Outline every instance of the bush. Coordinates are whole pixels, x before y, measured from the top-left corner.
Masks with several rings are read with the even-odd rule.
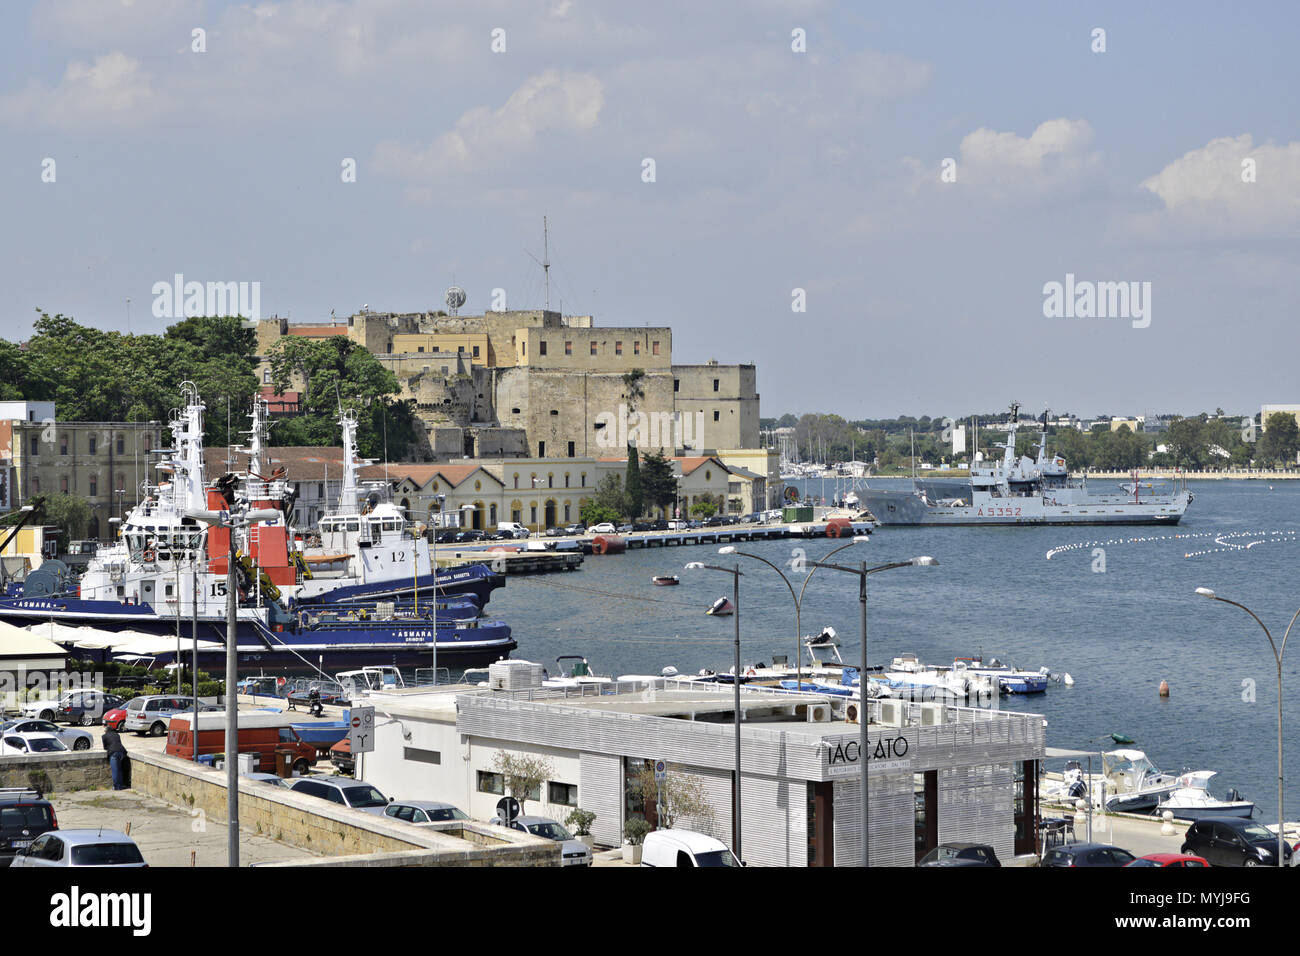
[[[202,698],[220,696],[224,694],[224,681],[213,681],[200,681],[197,695]]]
[[[624,835],[627,843],[634,846],[641,844],[646,836],[653,829],[643,817],[633,817],[624,824]]]
[[[596,818],[596,814],[590,811],[581,809],[574,809],[566,818],[564,822],[573,828],[575,835],[580,836],[590,835],[590,827]]]

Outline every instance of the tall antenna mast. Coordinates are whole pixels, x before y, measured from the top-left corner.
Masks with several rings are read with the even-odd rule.
[[[549,312],[549,268],[550,266],[548,252],[548,228],[547,217],[544,215],[544,253],[542,265],[544,270],[545,294],[545,310]]]

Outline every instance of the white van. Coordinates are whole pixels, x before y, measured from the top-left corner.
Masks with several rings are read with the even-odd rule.
[[[644,836],[641,865],[651,867],[738,867],[742,865],[728,847],[720,841],[698,832],[670,829],[653,831]]]
[[[498,533],[507,533],[516,538],[529,538],[531,533],[527,527],[520,523],[516,522],[499,522],[497,528]]]

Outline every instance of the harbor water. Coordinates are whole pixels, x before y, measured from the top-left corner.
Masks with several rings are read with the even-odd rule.
[[[1046,694],[998,701],[1003,708],[1040,713],[1048,720],[1048,746],[1087,750],[1115,746],[1096,739],[1114,732],[1130,736],[1161,770],[1216,769],[1215,790],[1236,786],[1266,820],[1276,816],[1276,678],[1274,661],[1264,632],[1244,611],[1194,594],[1200,585],[1247,606],[1260,616],[1278,642],[1300,603],[1295,571],[1300,555],[1300,482],[1189,481],[1196,499],[1178,527],[885,528],[837,556],[836,562],[876,565],[924,554],[937,557],[940,567],[895,569],[869,578],[868,649],[873,666],[909,651],[932,665],[982,653],[1025,668],[1072,674],[1075,686],[1052,684]],[[736,559],[717,554],[717,546],[631,550],[619,556],[590,557],[577,573],[514,577],[492,596],[491,615],[510,621],[520,645],[514,656],[545,663],[553,674],[560,654],[585,654],[596,674],[655,674],[670,663],[684,673],[731,668],[734,619],[705,616],[709,604],[732,591],[731,575],[709,570],[683,570],[689,560],[730,566]],[[778,574],[759,562],[740,558],[742,659],[749,664],[795,653],[793,599]],[[846,663],[860,659],[857,578],[821,569],[808,581],[801,623],[805,636],[834,625]],[[1286,759],[1288,814],[1300,812],[1300,651],[1297,647],[1284,660],[1284,722],[1294,733]],[[798,592],[805,582],[797,561],[815,561],[842,542],[822,538],[741,543],[739,547],[781,566]],[[676,573],[680,586],[656,587],[651,578]],[[1157,695],[1162,679],[1170,683],[1170,697]]]

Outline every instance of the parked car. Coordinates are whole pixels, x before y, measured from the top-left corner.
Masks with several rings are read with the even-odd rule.
[[[402,821],[411,823],[444,822],[469,819],[468,815],[450,803],[416,800],[404,800],[391,802],[385,809],[384,814]]]
[[[517,522],[499,522],[497,526],[497,531],[500,535],[516,538],[529,538],[531,533],[529,529],[521,523]]]
[[[102,722],[105,727],[116,731],[120,731],[125,720],[127,704],[105,712],[102,718]]]
[[[1244,818],[1226,817],[1206,817],[1194,822],[1185,833],[1180,853],[1198,856],[1206,860],[1213,866],[1277,866],[1277,833],[1260,824]],[[1287,842],[1283,841],[1283,865],[1291,865],[1293,850]]]
[[[686,530],[689,521],[679,519],[668,520],[666,530],[677,531]]]
[[[125,703],[122,698],[96,690],[67,692],[58,698],[27,702],[20,707],[22,717],[42,719],[53,722],[64,721],[88,726],[100,720],[105,712],[120,707]]]
[[[574,523],[566,526],[563,530],[565,535],[580,535],[585,533],[586,527],[581,523]]]
[[[268,711],[256,711],[240,714],[238,720],[237,750],[238,754],[253,753],[260,755],[255,772],[269,773],[275,771],[277,751],[288,751],[291,770],[304,775],[317,762],[318,754],[316,746],[302,740],[292,725],[293,717],[283,713]],[[198,718],[197,749],[194,744],[191,729],[192,713],[187,710],[176,713],[170,720],[164,754],[189,760],[199,759],[225,753],[225,739],[226,715],[224,711],[199,712]]]
[[[705,519],[704,524],[705,527],[717,527],[722,526],[728,523],[726,517],[719,515],[714,515]]]
[[[1125,866],[1136,858],[1133,854],[1121,848],[1103,844],[1091,843],[1080,843],[1052,848],[1047,852],[1040,864],[1045,867],[1118,867]]]
[[[674,829],[652,831],[645,836],[642,847],[641,866],[656,867],[740,867],[741,863],[727,846],[717,839],[697,832]]]
[[[561,824],[552,819],[540,816],[522,815],[509,824],[510,828],[560,842],[563,866],[590,866],[593,862],[591,850]],[[505,825],[499,817],[495,817],[489,822],[495,825]]]
[[[290,788],[296,792],[324,799],[331,802],[376,815],[383,815],[390,801],[376,788],[369,784],[348,778],[318,776],[302,778],[294,781]]]
[[[282,778],[277,775],[272,773],[255,772],[240,775],[241,779],[244,779],[277,787],[291,788],[292,783],[291,779]]]
[[[38,837],[45,832],[59,829],[54,807],[37,790],[20,788],[0,788],[0,864],[9,864],[15,853],[26,848]]]
[[[1201,857],[1192,855],[1164,853],[1143,855],[1127,864],[1128,867],[1209,867],[1208,861]]]
[[[26,734],[6,733],[0,740],[0,755],[22,756],[66,752],[70,749],[58,737],[48,733],[30,733]]]
[[[458,532],[453,539],[454,543],[469,543],[484,540],[485,536],[485,532],[471,529]]]
[[[192,712],[194,708],[194,702],[192,697],[169,695],[154,695],[134,698],[126,704],[126,717],[121,728],[141,735],[162,736],[166,734],[171,717],[179,713]]]
[[[968,866],[1001,867],[993,846],[977,843],[954,842],[941,844],[927,853],[917,865],[922,866]]]
[[[355,759],[351,752],[350,745],[350,738],[345,736],[331,748],[329,754],[331,762],[339,773],[351,776],[355,769]]]
[[[669,523],[666,519],[660,518],[650,523],[650,530],[655,531],[665,531],[669,530]]]
[[[0,722],[0,737],[11,733],[22,734],[40,733],[55,735],[71,750],[89,750],[92,742],[92,734],[88,731],[71,728],[63,728],[53,722],[36,719],[19,719]]]
[[[10,867],[147,867],[138,847],[130,837],[120,831],[97,828],[50,831],[39,837],[14,857]]]
[[[587,529],[587,533],[592,535],[603,534],[612,534],[616,533],[616,526],[610,522],[602,522]]]
[[[458,532],[454,530],[449,529],[437,532],[435,538],[435,542],[439,544],[455,542]]]
[[[546,537],[559,537],[564,533],[561,528],[553,527],[547,527],[543,533]]]

